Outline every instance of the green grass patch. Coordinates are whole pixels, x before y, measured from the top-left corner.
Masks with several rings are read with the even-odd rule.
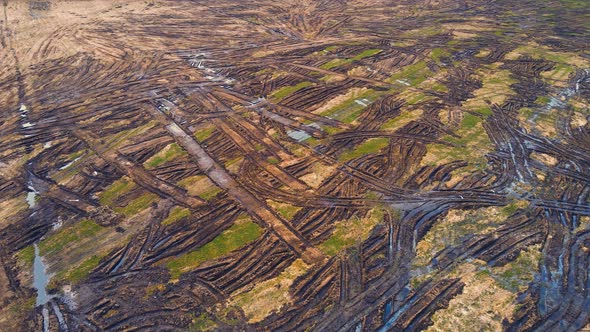
[[[465,113],[461,124],[462,128],[472,128],[477,124],[482,121],[481,118],[469,113]]]
[[[79,172],[78,167],[73,167],[84,161],[84,160],[95,153],[92,151],[89,152],[85,149],[74,152],[68,155],[68,160],[70,160],[70,164],[66,167],[57,171],[57,172],[51,175],[52,179],[59,183],[63,183],[70,179]]]
[[[418,119],[422,113],[421,111],[411,111],[403,110],[399,115],[386,121],[380,128],[381,130],[394,131],[400,128],[409,123],[413,120]]]
[[[431,90],[439,92],[448,92],[448,87],[446,85],[439,83],[434,83],[430,88]]]
[[[187,155],[187,152],[182,149],[178,144],[172,143],[166,147],[161,151],[157,153],[146,161],[143,165],[148,169],[152,169],[156,168],[161,165],[176,158]]]
[[[344,117],[343,117],[341,121],[345,123],[349,124],[355,121],[360,115],[363,111],[364,111],[365,107],[361,105],[359,105],[358,109],[354,109],[354,110]]]
[[[69,160],[73,160],[72,161],[78,158],[83,155],[86,151],[84,148],[83,150],[79,150],[68,155]]]
[[[524,200],[517,200],[508,205],[504,206],[501,211],[505,217],[507,217],[513,214],[520,209],[524,209],[528,207],[528,201]]]
[[[502,210],[503,213],[508,216],[513,214],[514,213],[519,209],[517,205],[518,204],[513,203],[504,207]]]
[[[338,47],[334,45],[327,47],[324,49],[320,51],[314,52],[314,55],[326,55],[335,51],[339,48]]]
[[[360,114],[367,107],[355,102],[358,100],[364,99],[368,100],[366,103],[367,105],[377,99],[380,93],[374,90],[368,90],[363,92],[349,98],[325,111],[321,112],[320,115],[338,120],[346,123],[350,123],[357,119]]]
[[[413,86],[417,85],[425,81],[427,77],[432,74],[425,61],[421,61],[414,64],[403,67],[400,71],[394,74],[385,81],[392,83],[400,83],[396,81],[404,81]]]
[[[172,209],[165,220],[162,221],[162,225],[169,225],[191,215],[191,213],[189,209],[180,207],[177,206]]]
[[[202,142],[209,138],[212,135],[216,128],[215,126],[209,126],[204,128],[203,128],[196,131],[194,134],[195,137],[198,142]]]
[[[110,137],[105,138],[106,142],[103,148],[115,149],[123,145],[125,142],[133,137],[145,132],[156,125],[156,122],[152,120],[144,125],[130,129],[122,131],[114,135],[108,136]]]
[[[352,61],[349,59],[333,59],[322,65],[319,68],[327,70],[329,70],[336,67],[342,66],[342,65],[350,63]]]
[[[369,50],[365,50],[349,59],[334,59],[327,62],[320,66],[320,68],[327,70],[345,65],[350,63],[354,61],[358,61],[367,58],[376,54],[382,51],[383,50],[377,49],[371,49]]]
[[[465,113],[461,125],[457,133],[460,137],[454,137],[447,134],[442,140],[457,146],[445,146],[437,144],[429,144],[427,148],[429,152],[425,158],[432,161],[436,160],[435,164],[439,164],[456,160],[464,160],[469,162],[471,166],[475,167],[474,170],[486,168],[487,160],[485,156],[486,151],[490,151],[492,144],[482,124],[483,120],[479,117],[473,114]]]
[[[355,148],[355,149],[342,153],[339,158],[339,162],[346,162],[360,157],[369,154],[373,154],[377,153],[382,149],[388,146],[389,142],[389,138],[371,138],[366,141]]]
[[[66,272],[59,273],[56,279],[61,280],[66,280],[73,284],[76,284],[86,278],[98,265],[103,256],[93,255],[92,257],[83,262],[79,265],[73,269]]]
[[[368,235],[374,226],[375,226],[383,220],[384,211],[378,208],[375,208],[369,212],[367,216],[363,218],[359,218],[355,216],[347,220],[338,221],[336,222],[334,231],[330,237],[317,247],[326,255],[333,256],[346,248],[350,247],[358,241],[364,240]]]
[[[56,233],[41,241],[39,245],[40,254],[43,256],[61,251],[65,246],[69,246],[81,240],[94,236],[105,228],[88,219],[84,219],[76,223],[62,228]]]
[[[222,192],[222,189],[216,186],[211,186],[209,189],[204,191],[198,195],[201,198],[208,201],[214,198],[221,192]]]
[[[590,10],[590,4],[588,1],[584,0],[561,0],[559,1],[569,9],[577,10],[581,10],[580,9]],[[588,16],[587,12],[585,16]]]
[[[550,82],[554,83],[563,84],[568,84],[565,83],[568,79],[575,71],[575,67],[571,65],[562,63],[557,63],[554,69],[550,71],[541,72],[541,76]]]
[[[413,94],[412,97],[407,100],[407,103],[410,105],[414,105],[418,103],[419,102],[425,101],[432,98],[433,97],[427,96],[423,93],[421,92],[419,93]]]
[[[527,107],[519,109],[519,112],[523,117],[527,119],[531,119],[534,115],[534,111],[530,108],[525,108]]]
[[[207,176],[203,175],[198,175],[185,178],[177,182],[177,185],[187,190],[188,194],[192,196],[198,196],[206,200],[209,200],[215,197],[222,190],[213,183]],[[234,171],[235,171],[235,167],[233,168],[227,168]]]
[[[178,279],[182,273],[192,270],[207,261],[215,259],[223,256],[246,245],[255,240],[262,234],[263,230],[248,218],[236,221],[230,228],[224,231],[207,244],[193,251],[181,255],[167,262],[167,266],[170,271],[172,281]]]
[[[137,186],[133,181],[126,177],[124,177],[118,180],[117,180],[105,189],[99,196],[99,200],[102,205],[112,206],[116,200],[121,196],[133,190]]]
[[[226,161],[224,165],[227,170],[233,173],[237,173],[239,170],[240,165],[241,163],[244,159],[244,157],[240,156]]]
[[[526,249],[520,252],[519,256],[513,261],[501,267],[491,268],[491,275],[502,288],[514,292],[518,292],[524,290],[533,279],[535,274],[539,269],[540,262],[542,257],[541,246],[537,244]]]
[[[151,193],[147,193],[143,195],[130,202],[124,207],[118,207],[114,208],[115,211],[124,215],[128,217],[132,216],[143,210],[147,209],[151,203],[156,201],[159,197],[158,195]]]
[[[441,48],[436,48],[431,51],[431,57],[434,61],[439,62],[441,61],[441,58],[450,56],[450,54],[448,51]]]
[[[372,56],[381,52],[383,50],[379,49],[369,49],[362,52],[351,58],[351,60],[356,61]]]
[[[271,92],[271,96],[274,100],[278,101],[306,87],[313,85],[313,83],[308,81],[303,82],[296,84],[298,85],[284,87],[279,89],[272,93]]]
[[[545,105],[549,103],[551,99],[547,96],[539,96],[535,101],[535,103],[541,105]]]
[[[278,212],[281,216],[287,220],[292,220],[296,213],[300,210],[301,210],[301,207],[294,206],[286,203],[282,203],[270,200],[269,199],[268,203],[272,208]]]
[[[340,104],[333,107],[328,110],[321,113],[324,116],[333,118],[341,121],[345,118],[349,117],[351,113],[354,113],[365,108],[363,106],[355,102],[356,99],[363,98],[359,96],[360,97],[355,97],[347,100]]]
[[[496,229],[500,225],[505,222],[506,218],[501,213],[499,207],[488,207],[474,210],[460,210],[454,209],[449,211],[447,215],[437,218],[431,229],[428,232],[416,245],[416,255],[412,263],[413,267],[424,267],[431,263],[432,259],[444,248],[453,247],[459,245],[466,236],[481,234],[488,234]]]
[[[28,246],[22,249],[16,254],[17,258],[17,260],[26,266],[32,266],[34,262],[35,252],[33,244]]]
[[[262,151],[266,148],[265,147],[264,145],[260,143],[256,143],[254,146],[255,150],[258,152]]]
[[[474,111],[476,112],[486,117],[487,117],[493,114],[493,112],[490,107],[483,107],[476,110]]]
[[[194,319],[193,319],[192,323],[188,328],[188,332],[192,332],[214,331],[218,330],[218,325],[212,320],[209,317],[206,313],[202,313],[202,314]]]

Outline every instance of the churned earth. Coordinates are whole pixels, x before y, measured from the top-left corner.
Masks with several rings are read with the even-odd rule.
[[[0,20],[0,331],[577,331],[590,328],[590,3],[584,0],[361,0],[308,0],[280,3],[273,1],[97,0],[1,1]]]

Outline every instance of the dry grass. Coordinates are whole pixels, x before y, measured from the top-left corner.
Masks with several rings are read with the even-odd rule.
[[[450,210],[446,216],[438,220],[435,224],[424,237],[416,246],[416,255],[414,263],[415,266],[427,266],[436,254],[448,246],[458,245],[461,239],[465,236],[473,234],[486,234],[494,230],[496,226],[505,220],[505,215],[500,207],[488,207],[475,210]]]
[[[540,45],[534,42],[531,42],[526,45],[520,46],[505,56],[505,59],[511,60],[515,60],[524,55],[528,55],[538,59],[540,58],[552,61],[558,63],[566,64],[583,68],[590,66],[590,60],[587,59],[573,52],[560,52],[552,51],[545,46]]]
[[[366,240],[372,229],[378,224],[383,221],[384,211],[379,208],[375,208],[366,213],[368,214],[361,218],[354,216],[346,220],[337,221],[334,226],[335,228],[330,238],[319,245],[318,248],[327,255],[332,256],[349,247],[353,246],[355,243]]]
[[[231,305],[236,305],[242,308],[249,322],[254,323],[261,321],[273,312],[279,311],[282,306],[291,303],[292,300],[289,292],[289,288],[297,277],[301,276],[308,270],[310,266],[304,263],[301,259],[297,259],[277,277],[262,282],[255,285],[250,289],[241,289],[233,293],[229,301]]]
[[[203,175],[197,175],[195,176],[191,176],[179,181],[178,184],[181,187],[187,190],[188,194],[192,196],[198,196],[212,189],[215,185],[207,176]]]
[[[0,202],[0,228],[4,228],[11,224],[13,217],[22,211],[26,210],[29,207],[25,199],[24,194],[23,196],[19,196],[12,199],[6,200]]]
[[[479,112],[483,109],[489,109],[488,101],[495,104],[501,104],[506,100],[508,96],[515,93],[510,89],[510,85],[517,81],[510,77],[510,71],[501,69],[498,69],[499,64],[493,64],[487,68],[479,69],[479,75],[482,81],[482,87],[474,92],[474,98],[472,98],[463,103],[464,108],[472,111]]]
[[[360,96],[369,90],[366,88],[351,88],[347,93],[337,96],[331,99],[312,112],[316,114],[321,114],[331,110],[332,109],[353,98]]]
[[[455,276],[460,276],[465,285],[462,293],[451,300],[447,309],[437,311],[432,318],[434,324],[427,329],[428,332],[457,331],[502,331],[502,320],[505,318],[511,318],[516,307],[512,302],[515,298],[515,294],[501,288],[491,277],[486,274],[478,273],[476,264],[467,263],[458,267]]]

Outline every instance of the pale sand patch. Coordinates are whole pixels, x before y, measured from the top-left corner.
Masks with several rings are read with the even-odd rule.
[[[477,34],[460,31],[454,30],[452,33],[456,38],[461,40],[464,39],[468,39],[477,37]]]
[[[475,56],[481,58],[488,56],[490,53],[491,55],[491,50],[487,49],[483,49],[479,51]]]
[[[575,112],[573,115],[570,123],[572,127],[583,127],[587,125],[588,123],[587,117],[581,113]]]
[[[322,182],[335,171],[336,167],[335,165],[327,166],[318,163],[312,168],[312,172],[299,178],[312,188],[317,189]]]
[[[493,31],[496,29],[491,26],[485,26],[490,20],[480,20],[480,22],[458,23],[447,23],[442,25],[444,29],[451,30],[458,30],[462,31],[466,33],[465,31],[474,32],[489,31]]]
[[[558,159],[550,155],[543,153],[536,152],[532,152],[530,156],[531,156],[531,158],[550,166],[554,166],[558,163]]]

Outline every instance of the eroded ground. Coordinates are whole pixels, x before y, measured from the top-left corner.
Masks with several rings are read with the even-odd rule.
[[[440,331],[566,331],[582,330],[590,320],[590,123],[590,6],[584,0],[509,0],[304,1],[280,5],[275,1],[3,1],[1,10],[0,97],[0,331],[122,331],[187,330]],[[44,263],[47,280],[32,266]]]

